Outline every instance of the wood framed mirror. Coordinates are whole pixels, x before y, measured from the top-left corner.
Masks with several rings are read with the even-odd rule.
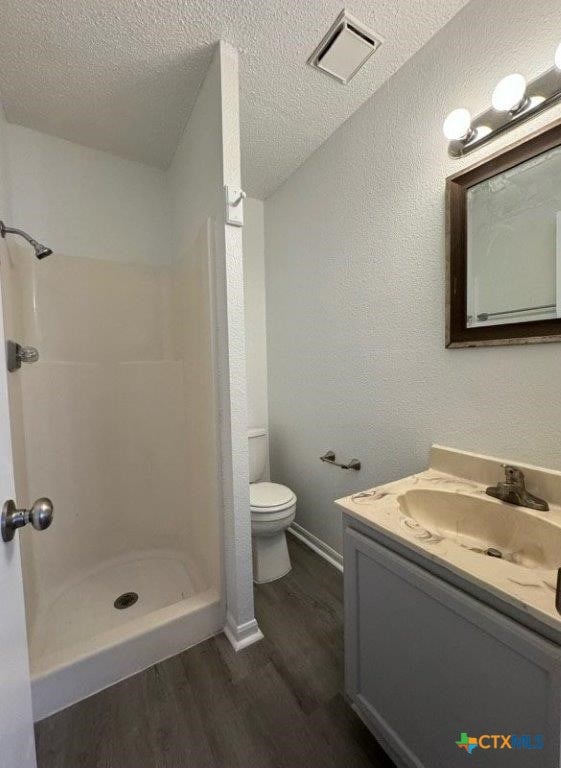
[[[490,157],[446,179],[446,347],[460,347],[561,341],[561,119]]]

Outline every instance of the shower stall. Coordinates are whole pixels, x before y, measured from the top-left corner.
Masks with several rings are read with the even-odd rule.
[[[223,553],[230,500],[224,498],[224,443],[220,431],[226,410],[221,400],[217,367],[222,296],[216,270],[224,261],[223,159],[219,100],[226,66],[216,55],[170,167],[164,171],[13,125],[7,125],[11,210],[5,221],[27,227],[53,250],[45,259],[19,237],[6,238],[7,252],[0,261],[6,338],[38,350],[39,358],[8,375],[17,505],[29,507],[37,497],[48,496],[54,503],[54,523],[39,535],[28,526],[18,533],[22,555],[34,716],[42,718],[221,630],[227,620],[227,581]],[[247,581],[247,618],[239,624],[246,633],[259,632],[252,615],[251,564],[245,557],[237,582]],[[246,553],[250,534],[249,505],[234,534]],[[231,482],[239,484],[238,501],[247,495],[247,471],[230,465]],[[243,302],[236,301],[241,324],[243,328]],[[233,329],[236,321],[233,311],[227,320]],[[242,384],[234,396],[246,397]]]
[[[219,529],[213,411],[215,407],[210,350],[210,335],[208,242],[204,230],[196,240],[189,261],[161,267],[55,254],[40,264],[19,246],[10,246],[10,257],[3,266],[4,302],[11,300],[8,334],[41,350],[38,361],[9,376],[13,419],[21,428],[14,429],[17,497],[27,507],[36,497],[47,494],[56,506],[54,524],[39,537],[26,530],[21,541],[35,716],[40,717],[114,681],[213,633],[220,625]],[[198,349],[188,343],[186,329],[196,329]]]
[[[54,253],[47,262],[37,262],[26,248],[12,242],[2,273],[8,335],[39,349],[39,360],[10,375],[17,497],[24,506],[46,493],[55,503],[55,523],[39,537],[28,530],[21,537],[34,707],[37,718],[214,633],[221,623],[218,496],[213,365],[209,233],[204,226],[183,261],[157,266]]]

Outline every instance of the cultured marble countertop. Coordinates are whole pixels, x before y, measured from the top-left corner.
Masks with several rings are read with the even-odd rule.
[[[399,505],[398,497],[411,489],[424,489],[445,491],[478,497],[484,496],[487,502],[510,508],[510,506],[485,494],[486,484],[455,476],[432,468],[423,472],[340,499],[336,502],[350,515],[362,523],[420,554],[425,558],[455,573],[521,610],[528,613],[557,632],[561,632],[561,617],[555,607],[557,569],[527,568],[504,559],[497,559],[470,550],[450,539],[427,535],[428,526],[424,527],[406,515]],[[561,528],[561,505],[550,504],[550,511],[538,512],[524,509],[525,513],[539,517]],[[559,557],[561,567],[561,551]]]

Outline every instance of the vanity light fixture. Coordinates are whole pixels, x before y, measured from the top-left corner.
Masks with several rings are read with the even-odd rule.
[[[500,80],[496,86],[492,94],[492,105],[494,109],[500,112],[512,112],[513,114],[525,107],[529,99],[526,96],[526,79],[520,74],[516,73],[507,76]]]
[[[471,124],[471,116],[469,111],[464,108],[458,108],[449,113],[443,124],[443,133],[448,140],[460,140],[464,141],[469,140],[472,133]]]
[[[454,157],[460,157],[478,148],[502,133],[547,109],[561,101],[561,43],[557,46],[554,56],[554,66],[549,69],[528,83],[522,74],[514,73],[502,78],[493,90],[490,108],[472,119],[467,108],[456,109],[449,113],[443,124],[443,134],[449,142],[449,154]]]

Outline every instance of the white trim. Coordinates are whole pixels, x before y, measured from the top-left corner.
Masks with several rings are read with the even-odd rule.
[[[287,529],[290,533],[319,555],[342,573],[344,569],[343,564],[343,555],[339,553],[320,539],[296,523],[294,523]]]
[[[236,652],[241,650],[259,641],[264,637],[255,619],[254,619],[238,626],[229,612],[226,619],[226,624],[223,631]]]
[[[557,317],[561,317],[561,211],[557,211],[555,232],[555,293],[556,313]]]

